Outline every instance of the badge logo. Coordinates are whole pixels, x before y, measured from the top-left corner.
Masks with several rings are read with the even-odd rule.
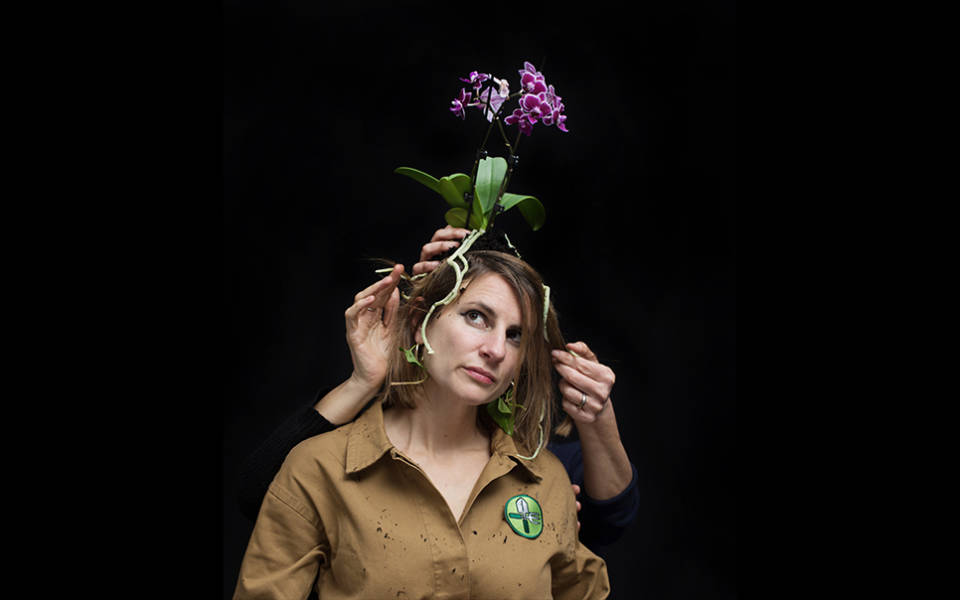
[[[505,517],[512,530],[519,535],[531,539],[538,537],[543,530],[543,517],[541,508],[536,499],[524,494],[511,497],[505,504]]]

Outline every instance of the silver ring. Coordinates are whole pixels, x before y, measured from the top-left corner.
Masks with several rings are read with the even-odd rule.
[[[580,404],[579,405],[578,409],[581,411],[586,403],[587,398],[585,393],[581,392],[582,395]]]
[[[376,310],[373,308],[367,307],[369,308],[366,308],[367,311],[371,311],[372,312]]]

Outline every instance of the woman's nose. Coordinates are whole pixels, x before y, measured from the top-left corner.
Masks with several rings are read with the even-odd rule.
[[[480,352],[483,357],[494,362],[499,362],[504,358],[506,349],[506,339],[505,334],[499,334],[496,332],[492,332],[487,336],[485,336],[484,341],[481,347]]]

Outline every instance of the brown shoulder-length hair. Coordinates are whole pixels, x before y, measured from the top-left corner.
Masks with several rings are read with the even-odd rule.
[[[463,254],[469,266],[457,294],[467,282],[483,275],[493,273],[501,276],[515,292],[520,303],[522,319],[519,369],[514,378],[516,410],[513,438],[520,452],[528,456],[536,451],[540,442],[540,424],[543,428],[543,445],[547,443],[560,415],[565,417],[555,433],[567,435],[572,425],[557,403],[551,349],[566,349],[553,303],[549,303],[546,318],[546,338],[544,334],[544,303],[546,296],[542,278],[528,263],[512,255],[497,251],[475,250]],[[414,336],[431,306],[448,295],[456,283],[456,271],[445,261],[426,276],[412,281],[405,300],[401,302],[393,325],[395,338],[401,348],[412,348],[415,344]],[[387,376],[379,397],[386,406],[397,405],[413,408],[421,391],[420,381],[427,375],[422,368],[408,361],[399,348],[389,354]],[[482,408],[477,414],[481,424],[490,430],[497,426]],[[451,305],[439,305],[430,318],[435,319]],[[421,359],[425,351],[422,344],[419,350]]]

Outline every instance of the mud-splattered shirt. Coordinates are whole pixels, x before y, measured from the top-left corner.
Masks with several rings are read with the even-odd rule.
[[[413,599],[606,598],[610,590],[605,562],[577,540],[575,500],[567,473],[558,459],[544,449],[534,461],[522,460],[512,439],[497,428],[491,438],[491,456],[475,485],[458,523],[442,496],[419,467],[391,444],[384,431],[382,406],[375,402],[355,422],[298,444],[288,456],[265,497],[243,559],[234,599],[303,599],[315,585],[320,599],[341,598]],[[519,504],[532,528],[524,534],[516,515],[517,497],[530,499]]]

